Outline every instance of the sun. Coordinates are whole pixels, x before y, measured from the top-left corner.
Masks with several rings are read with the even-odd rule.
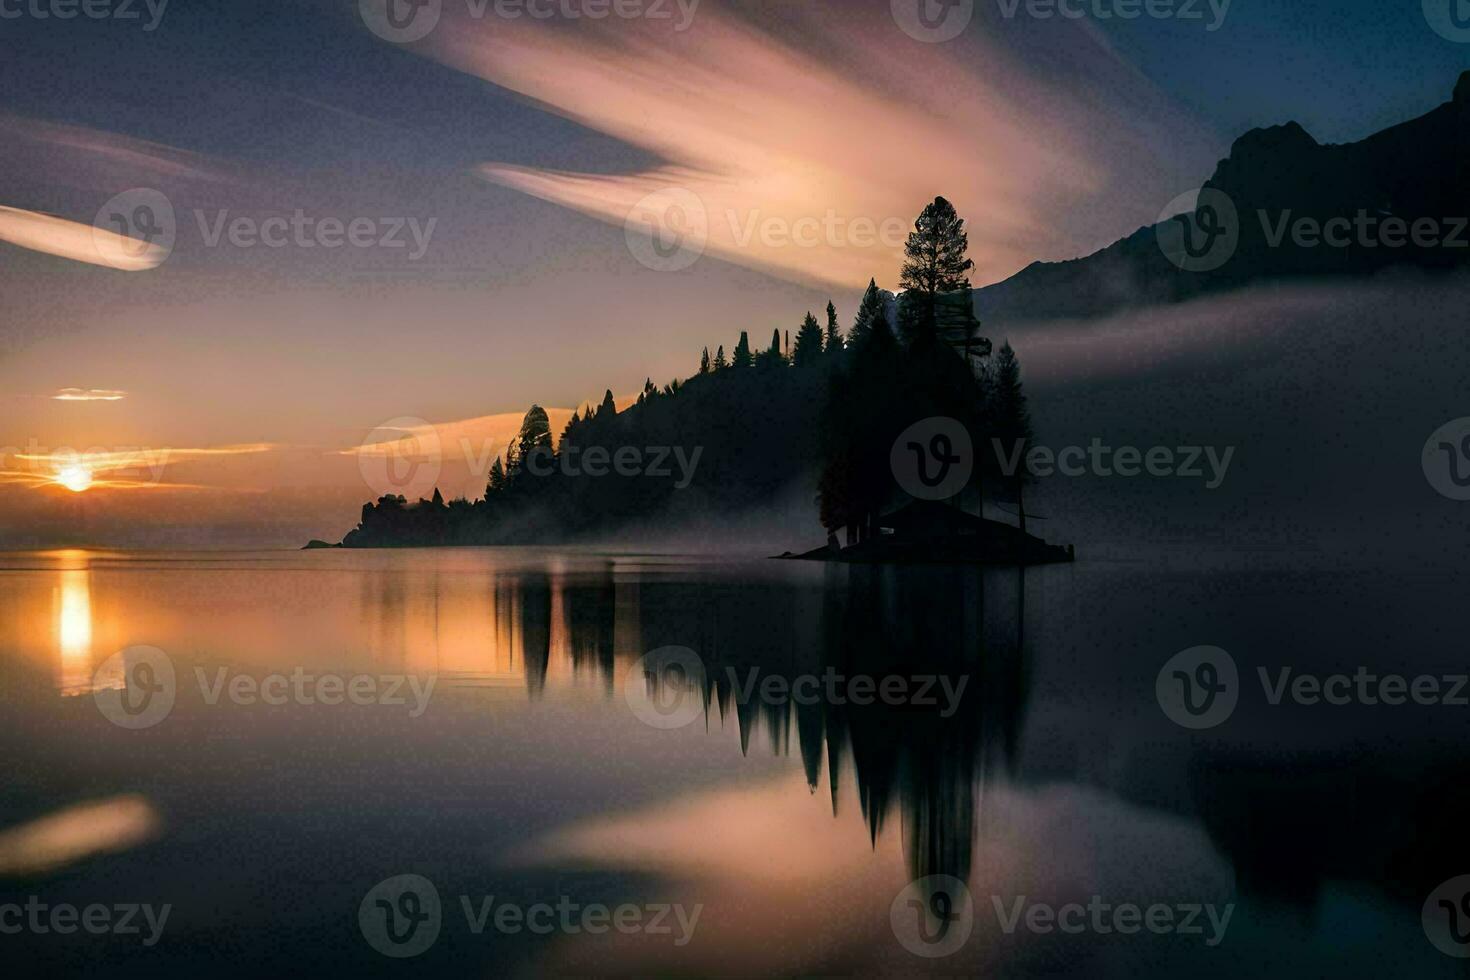
[[[56,483],[75,493],[80,493],[89,489],[93,484],[93,476],[90,470],[84,466],[77,464],[73,464],[65,467],[58,472],[55,478]]]

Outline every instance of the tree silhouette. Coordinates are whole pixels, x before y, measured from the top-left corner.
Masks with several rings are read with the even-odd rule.
[[[725,354],[723,346],[719,345],[713,364],[714,371],[723,370],[729,366]]]
[[[747,332],[742,330],[733,354],[732,367],[743,368],[751,367],[754,363]]]
[[[860,350],[864,348],[872,341],[875,329],[888,332],[885,303],[882,293],[876,285],[876,280],[871,280],[863,296],[848,341],[849,349]]]
[[[991,409],[989,413],[992,436],[996,440],[1001,458],[1009,459],[1014,457],[1033,436],[1027,396],[1023,391],[1019,362],[1011,345],[1006,341],[997,353],[990,392]],[[1028,475],[1024,466],[1019,466],[1010,478],[1018,504],[1019,528],[1024,535],[1026,529],[1026,515],[1024,503],[1024,487]]]
[[[520,430],[514,445],[522,468],[526,466],[534,453],[538,456],[550,456],[552,452],[552,440],[547,412],[540,406],[533,404],[524,417]]]
[[[819,363],[823,352],[823,333],[815,317],[808,311],[798,332],[792,355],[792,363],[798,367],[808,367]]]
[[[938,336],[940,331],[939,298],[944,294],[964,291],[966,302],[972,303],[967,273],[973,268],[973,262],[966,256],[968,241],[963,221],[944,197],[937,198],[921,212],[905,244],[905,258],[900,277],[900,286],[904,291],[900,309],[900,322],[906,342],[911,343],[918,339]]]
[[[782,366],[786,363],[781,350],[781,332],[778,327],[774,331],[770,346],[756,357],[756,366],[767,370]]]
[[[709,374],[711,371],[711,360],[707,345],[703,350],[699,366],[698,373],[701,375]]]
[[[837,353],[845,349],[841,330],[838,323],[835,305],[829,300],[826,310],[827,316],[825,339],[825,352],[831,354]]]

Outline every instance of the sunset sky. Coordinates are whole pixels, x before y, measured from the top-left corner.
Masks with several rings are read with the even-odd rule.
[[[1156,219],[1165,203],[1200,184],[1244,129],[1296,119],[1322,142],[1352,141],[1443,102],[1470,52],[1429,29],[1420,0],[1234,2],[1215,31],[1208,2],[1200,20],[1034,19],[995,0],[975,4],[974,19],[956,40],[925,44],[903,31],[887,0],[804,5],[736,2],[665,3],[671,18],[511,19],[448,0],[432,33],[406,44],[380,38],[357,2],[172,2],[156,22],[141,2],[139,20],[0,16],[0,548],[70,543],[291,543],[306,525],[340,536],[374,488],[357,447],[426,419],[451,459],[438,474],[447,494],[475,493],[486,444],[502,444],[532,401],[549,407],[555,431],[578,404],[692,373],[702,347],[767,336],[833,300],[846,327],[868,278],[895,287],[903,229],[936,193],[949,197],[969,223],[976,285],[1002,280],[1028,263],[1084,255]],[[700,202],[705,252],[685,268],[659,269],[624,226],[647,198]],[[141,188],[167,201],[175,216],[166,247],[141,247],[92,225],[108,201]],[[273,247],[223,230],[241,217],[263,234],[268,221],[360,225],[361,245]],[[824,228],[799,245],[766,231]],[[95,453],[83,466],[66,449]]]

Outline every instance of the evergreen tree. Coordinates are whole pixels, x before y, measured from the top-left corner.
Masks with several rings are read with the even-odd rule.
[[[565,427],[558,443],[560,451],[565,452],[568,446],[574,444],[582,421],[579,416],[580,409],[574,409],[573,414]]]
[[[543,457],[551,455],[552,441],[548,415],[541,406],[533,404],[524,417],[515,445],[518,458],[522,466],[527,465],[533,453]]]
[[[900,320],[906,344],[937,339],[941,331],[939,297],[944,294],[963,291],[969,303],[970,284],[967,275],[974,263],[966,257],[968,241],[963,221],[944,197],[937,198],[924,208],[906,242],[900,285],[904,291],[900,309]]]
[[[611,390],[607,388],[604,397],[597,410],[596,417],[600,420],[609,420],[617,415],[617,411],[614,399]],[[589,409],[589,419],[591,414]]]
[[[750,346],[747,331],[742,331],[734,351],[732,362],[732,366],[736,368],[746,368],[753,366],[753,357]]]
[[[705,375],[711,373],[711,360],[707,345],[703,350],[698,371],[699,375]]]
[[[829,300],[827,307],[827,321],[825,339],[825,352],[831,354],[839,353],[844,347],[841,330],[838,324],[836,306]]]
[[[998,351],[992,374],[990,420],[993,438],[997,441],[1000,457],[1008,459],[1024,452],[1024,445],[1033,435],[1028,403],[1021,379],[1019,362],[1010,344],[1006,341]],[[1017,498],[1020,531],[1024,534],[1026,530],[1026,519],[1024,501],[1024,486],[1027,476],[1026,467],[1020,466],[1010,478]]]
[[[713,365],[715,371],[723,370],[729,366],[725,354],[723,346],[721,344],[717,350]]]
[[[892,335],[888,328],[885,300],[875,281],[871,279],[863,297],[848,340],[848,346],[856,351],[867,347],[873,339],[875,330]]]
[[[823,351],[823,334],[816,318],[808,311],[803,321],[798,333],[792,355],[792,363],[799,367],[813,366],[819,362]]]
[[[781,348],[781,333],[778,327],[774,331],[770,346],[756,357],[756,366],[761,368],[770,369],[784,365],[785,361]]]
[[[504,490],[506,486],[506,473],[500,458],[496,457],[492,464],[489,475],[486,494],[487,500],[491,495],[496,494]]]

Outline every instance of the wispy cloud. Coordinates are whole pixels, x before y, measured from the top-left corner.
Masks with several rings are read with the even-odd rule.
[[[120,390],[98,389],[62,388],[52,396],[52,400],[81,402],[102,401],[106,402],[119,401],[127,397],[127,392]]]
[[[1038,258],[1081,252],[1071,233],[1099,208],[1136,216],[1157,214],[1156,190],[1138,178],[1139,168],[1155,167],[1161,140],[1177,148],[1194,133],[1143,81],[1082,31],[1071,38],[1092,84],[1112,86],[1106,97],[1039,77],[1000,38],[975,30],[973,47],[916,45],[886,20],[848,10],[835,14],[794,11],[783,17],[781,37],[723,8],[704,8],[688,33],[674,34],[657,22],[606,21],[551,25],[489,17],[442,27],[424,45],[428,56],[537,100],[552,111],[658,155],[664,163],[634,174],[579,173],[488,161],[477,172],[485,179],[621,226],[649,194],[691,192],[705,211],[708,253],[799,281],[859,286],[901,260],[902,234],[873,237],[868,226],[909,225],[925,203],[941,192],[972,220],[972,256],[993,279]],[[787,242],[800,227],[806,230],[802,245]],[[1134,185],[1119,195],[1118,172]]]
[[[41,213],[0,206],[0,240],[28,249],[80,262],[133,272],[155,268],[167,258],[168,251],[162,247],[91,225]]]

